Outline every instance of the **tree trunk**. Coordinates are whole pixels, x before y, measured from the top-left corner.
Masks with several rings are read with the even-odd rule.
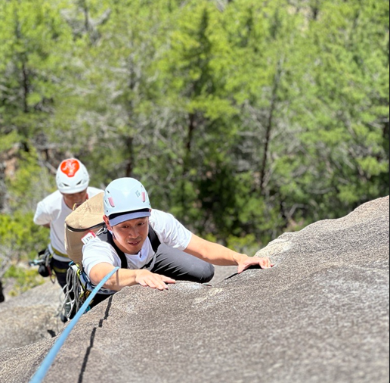
[[[267,123],[265,141],[262,162],[260,172],[260,193],[263,194],[266,171],[267,167],[268,155],[271,138],[271,131],[272,133],[274,114],[276,109],[277,99],[277,94],[280,82],[281,74],[281,64],[282,66],[281,59],[277,65],[272,93],[272,97],[271,102],[270,111]]]
[[[25,60],[23,57],[22,62],[22,77],[23,97],[23,109],[24,113],[28,113],[29,111],[28,105],[29,85],[28,73]]]
[[[84,18],[84,26],[87,33],[89,33],[90,27],[89,15],[89,11],[87,3],[87,0],[82,0],[81,4],[82,10],[83,8]]]
[[[129,154],[129,157],[127,161],[125,175],[126,173],[126,177],[132,177],[134,168],[134,138],[130,136],[125,138],[127,150]]]

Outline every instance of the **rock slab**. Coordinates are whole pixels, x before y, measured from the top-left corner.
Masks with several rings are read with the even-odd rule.
[[[270,255],[276,266],[268,270],[249,270],[240,275],[233,275],[211,287],[192,283],[180,283],[163,292],[137,286],[126,288],[82,317],[57,356],[44,381],[53,383],[58,381],[91,383],[102,382],[177,383],[186,382],[253,382],[282,383],[367,382],[384,383],[389,381],[389,201],[388,196],[363,205],[344,218],[318,222],[297,233],[286,233],[257,254]],[[52,339],[0,353],[0,382],[28,382],[54,342]]]
[[[56,315],[60,302],[61,289],[59,285],[48,282],[14,298],[7,300],[0,305],[0,352],[29,345],[40,341],[44,339],[49,339],[61,332],[64,326]]]

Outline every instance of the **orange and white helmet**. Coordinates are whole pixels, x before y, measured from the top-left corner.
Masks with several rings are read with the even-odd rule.
[[[89,176],[88,172],[86,168],[79,160],[74,158],[70,158],[62,161],[57,171],[56,180],[58,189],[61,193],[68,194],[73,194],[81,192],[87,189],[89,182]]]

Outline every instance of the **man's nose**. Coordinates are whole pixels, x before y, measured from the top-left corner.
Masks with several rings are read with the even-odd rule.
[[[139,237],[139,233],[137,229],[135,228],[129,228],[128,236],[131,238],[135,239]]]

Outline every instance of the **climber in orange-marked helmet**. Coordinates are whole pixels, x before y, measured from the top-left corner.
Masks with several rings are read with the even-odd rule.
[[[48,196],[38,203],[34,218],[34,223],[46,227],[50,229],[50,243],[47,249],[41,252],[40,255],[45,258],[45,262],[40,267],[39,271],[42,276],[49,276],[53,270],[58,282],[63,289],[66,284],[66,275],[70,260],[66,253],[64,242],[64,223],[67,216],[78,206],[88,199],[104,191],[93,187],[89,187],[89,175],[87,169],[81,161],[75,158],[70,158],[61,162],[56,173],[56,182],[58,190]]]

